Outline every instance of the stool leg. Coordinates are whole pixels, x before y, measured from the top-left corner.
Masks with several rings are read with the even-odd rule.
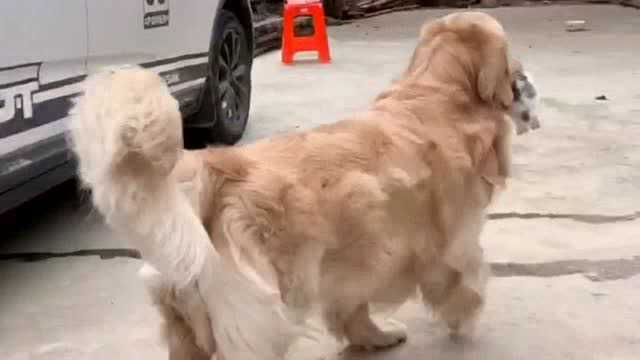
[[[294,38],[294,23],[295,15],[292,10],[294,10],[285,5],[283,24],[282,45],[282,62],[286,64],[290,64],[293,62],[294,52],[293,46]]]
[[[328,41],[328,36],[326,28],[325,17],[322,5],[314,9],[314,25],[315,29],[316,45],[318,48],[319,60],[323,63],[330,63],[331,59]]]

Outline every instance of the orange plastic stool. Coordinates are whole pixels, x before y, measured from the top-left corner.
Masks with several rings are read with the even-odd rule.
[[[317,51],[318,53],[320,62],[327,63],[331,62],[324,12],[322,2],[305,0],[291,0],[285,4],[284,13],[284,19],[282,43],[282,62],[286,64],[293,64],[294,55],[298,52],[307,51]],[[308,36],[296,37],[294,31],[296,17],[309,16],[313,17],[314,31],[314,35]]]

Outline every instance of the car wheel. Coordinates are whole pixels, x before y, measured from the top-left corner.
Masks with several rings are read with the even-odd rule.
[[[210,129],[209,140],[220,141],[230,145],[236,143],[242,136],[246,127],[250,108],[252,55],[250,50],[246,33],[239,20],[233,13],[222,9],[213,32],[209,58],[210,68],[201,111],[208,117],[212,116],[215,120],[214,126]]]
[[[344,4],[344,0],[325,0],[324,5],[327,11],[327,14],[332,17],[337,19],[341,19],[345,16],[344,12],[345,8]]]

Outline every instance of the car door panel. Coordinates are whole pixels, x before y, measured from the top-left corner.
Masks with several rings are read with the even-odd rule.
[[[207,71],[209,42],[214,17],[218,1],[198,0],[181,1],[173,0],[120,0],[108,1],[88,0],[89,34],[90,44],[88,52],[88,67],[90,72],[98,70],[102,67],[129,64],[137,64],[155,71],[165,78],[174,93],[192,87],[203,86]]]
[[[0,195],[14,187],[67,162],[65,135],[68,113],[73,98],[79,94],[81,82],[86,75],[87,36],[85,0],[30,0],[26,1],[0,1],[0,33],[3,37],[3,50],[0,54]]]

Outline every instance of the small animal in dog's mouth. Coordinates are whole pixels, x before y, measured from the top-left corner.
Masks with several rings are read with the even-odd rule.
[[[511,115],[513,121],[516,127],[516,134],[521,135],[531,130],[537,130],[541,126],[537,110],[539,99],[539,93],[529,72],[523,70],[520,64],[517,64],[514,73],[514,80],[512,85],[512,89],[514,96],[514,101],[512,106]]]

